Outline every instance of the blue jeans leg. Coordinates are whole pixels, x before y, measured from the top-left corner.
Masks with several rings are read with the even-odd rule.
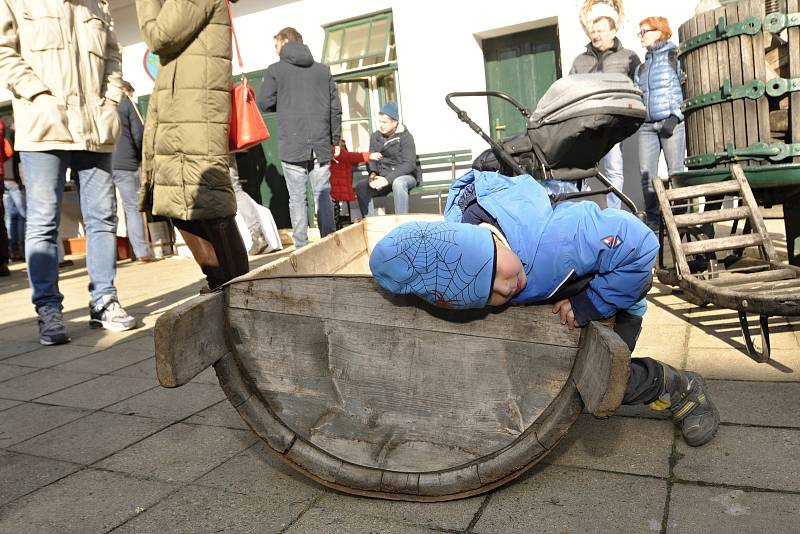
[[[9,247],[12,252],[20,252],[24,249],[25,229],[25,206],[24,193],[16,182],[10,181],[5,181],[5,194],[3,199],[5,210],[5,224],[7,229],[9,240]]]
[[[669,176],[684,169],[685,147],[685,122],[676,125],[671,136],[666,138],[661,135],[663,120],[652,123],[644,123],[639,131],[639,154],[643,196],[645,201],[645,210],[647,214],[647,224],[652,228],[657,228],[660,216],[660,209],[652,182],[652,178],[658,174],[659,157],[663,149]]]
[[[307,212],[307,201],[306,186],[308,174],[307,166],[302,165],[298,165],[286,162],[282,162],[283,170],[289,196],[289,206],[290,218],[292,226],[292,237],[296,248],[300,248],[308,244],[307,231],[308,227]]]
[[[623,159],[623,154],[622,141],[611,148],[611,149],[601,161],[604,174],[609,180],[618,190],[622,191],[624,184]],[[607,196],[607,208],[621,209],[621,200],[615,195],[609,193]]]
[[[113,170],[112,175],[114,184],[119,190],[125,213],[128,238],[131,244],[134,253],[137,258],[141,258],[149,255],[149,251],[147,243],[145,239],[144,226],[142,215],[138,209],[138,195],[140,184],[139,174],[138,171],[121,170]]]
[[[317,222],[319,227],[321,238],[336,231],[335,221],[333,209],[333,203],[330,194],[330,164],[328,163],[321,165],[315,159],[314,166],[310,171],[309,174],[314,200],[316,205]]]
[[[60,222],[61,204],[68,158],[67,153],[60,151],[50,152],[21,152],[20,157],[25,176],[26,192],[26,212],[27,216],[25,253],[29,280],[32,291],[32,302],[38,308],[46,304],[62,309],[63,296],[58,289],[58,227]]]
[[[395,178],[392,182],[392,191],[394,203],[395,214],[407,214],[409,210],[409,190],[416,186],[417,183],[415,178],[410,175],[402,175]]]
[[[72,152],[71,169],[78,179],[81,210],[87,234],[87,268],[90,279],[91,304],[95,304],[100,298],[106,295],[117,296],[114,280],[116,272],[116,232],[117,224],[115,191],[111,171],[111,153]]]

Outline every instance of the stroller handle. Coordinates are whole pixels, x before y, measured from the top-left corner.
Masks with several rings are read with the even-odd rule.
[[[460,109],[452,103],[452,98],[461,97],[465,97],[482,96],[499,98],[510,103],[518,109],[523,116],[530,118],[532,114],[531,110],[527,108],[521,103],[511,96],[498,91],[480,91],[476,92],[453,92],[446,95],[445,99],[447,104],[454,112],[459,113]]]

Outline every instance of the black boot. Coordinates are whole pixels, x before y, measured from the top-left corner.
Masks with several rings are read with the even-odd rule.
[[[658,398],[649,405],[654,410],[669,410],[672,416],[673,421],[680,423],[683,436],[687,444],[691,446],[700,446],[711,440],[715,434],[719,425],[719,412],[708,395],[704,379],[699,374],[689,371],[679,371],[668,365],[661,363],[664,373],[663,389]]]

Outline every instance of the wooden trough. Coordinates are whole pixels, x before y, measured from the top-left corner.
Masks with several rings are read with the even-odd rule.
[[[608,417],[619,405],[626,385],[630,353],[620,338],[605,324],[593,323],[580,331],[561,326],[549,306],[512,307],[501,311],[452,312],[426,306],[418,298],[394,296],[382,290],[369,275],[368,254],[381,236],[405,220],[436,218],[416,215],[369,218],[237,279],[218,292],[198,297],[165,313],[154,327],[158,379],[164,387],[180,387],[212,363],[227,397],[253,431],[290,466],[324,485],[349,493],[397,500],[440,501],[475,495],[495,488],[523,474],[560,441],[584,407],[598,417]]]

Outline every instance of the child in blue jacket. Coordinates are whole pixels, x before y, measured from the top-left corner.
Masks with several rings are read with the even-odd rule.
[[[583,327],[590,321],[616,316],[615,330],[633,351],[646,307],[644,298],[651,285],[652,271],[658,249],[657,239],[647,226],[630,214],[619,210],[601,210],[593,202],[565,202],[552,207],[545,189],[529,176],[506,177],[497,173],[471,171],[451,185],[443,223],[411,222],[394,229],[376,245],[369,262],[374,278],[390,292],[416,295],[437,306],[458,309],[533,303],[552,303],[563,324]],[[713,438],[719,423],[719,413],[707,394],[704,380],[696,373],[678,370],[650,358],[632,358],[623,404],[648,404],[655,409],[669,409],[689,445],[699,446]]]

